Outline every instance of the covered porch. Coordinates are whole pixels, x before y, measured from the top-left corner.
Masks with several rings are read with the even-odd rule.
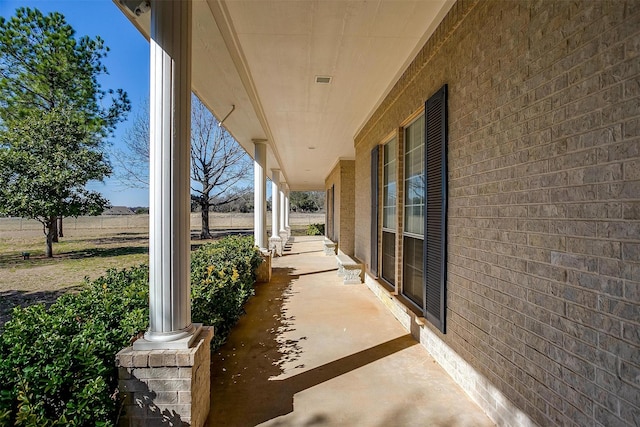
[[[281,369],[282,384],[259,376],[248,388],[285,384],[258,419],[233,422],[234,411],[216,416],[218,397],[242,406],[240,414],[263,397],[252,392],[249,401],[231,390],[212,390],[210,425],[248,425],[270,421],[275,407],[285,416],[294,399],[311,398],[304,406],[319,409],[332,424],[374,425],[395,414],[372,411],[364,402],[374,403],[371,392],[390,402],[386,409],[400,412],[427,398],[435,405],[420,408],[417,418],[456,416],[457,409],[448,415],[438,413],[436,402],[446,403],[433,388],[422,367],[437,364],[421,349],[361,283],[350,289],[336,274],[336,257],[324,255],[321,241],[294,244],[300,255],[289,253],[289,192],[331,189],[328,237],[335,242],[338,255],[357,270],[355,282],[363,281],[367,267],[355,254],[355,136],[451,7],[454,1],[305,2],[197,0],[178,1],[117,0],[113,1],[150,42],[150,327],[116,363],[129,368],[120,384],[125,391],[148,387],[156,397],[155,402],[137,402],[135,396],[125,409],[122,425],[153,424],[162,416],[199,426],[208,410],[209,355],[207,351],[212,329],[190,322],[188,241],[190,100],[193,91],[254,160],[254,242],[277,273],[268,286],[293,294],[285,302],[302,307],[292,331],[267,331],[255,324],[252,333],[268,333],[262,340],[246,341],[250,347],[281,339],[293,354],[283,354],[270,369]],[[349,402],[336,393],[344,381],[355,388]],[[467,399],[441,369],[436,383],[443,381],[463,399]],[[259,358],[267,354],[247,359],[247,368],[260,369]],[[306,329],[308,341],[286,337]],[[271,187],[271,213],[267,213],[267,178]],[[287,287],[308,282],[302,293]],[[328,398],[341,407],[324,408]],[[403,391],[383,396],[396,386]],[[218,369],[220,361],[212,360],[211,369]],[[306,409],[292,417],[305,417]],[[160,407],[162,414],[146,407]],[[271,226],[267,229],[267,215],[271,216]],[[276,345],[273,357],[282,349]],[[321,392],[309,394],[310,387]]]
[[[433,0],[323,1],[245,0],[113,0],[150,42],[151,74],[150,328],[128,357],[141,356],[147,378],[153,378],[170,364],[190,378],[155,381],[159,385],[188,387],[189,392],[154,389],[158,396],[179,396],[166,407],[194,425],[211,424],[334,425],[466,424],[467,399],[436,365],[441,365],[498,425],[638,425],[640,242],[638,46],[640,14],[637,1],[608,2]],[[210,365],[206,342],[211,330],[191,323],[188,279],[189,113],[192,90],[254,159],[255,245],[277,257],[272,260],[275,273],[270,284],[259,287],[255,306],[267,295],[262,317],[247,316],[233,345]],[[295,242],[288,252],[288,192],[324,189],[327,196],[327,236],[344,256],[361,267],[365,284],[338,285],[335,256],[326,256],[311,243]],[[198,381],[211,378],[209,369],[227,368],[228,382],[214,372],[211,400]],[[272,185],[272,223],[266,229],[267,177]],[[130,426],[150,419],[133,417]],[[195,364],[180,366],[182,356]]]
[[[393,316],[380,300],[362,284],[345,285],[337,275],[335,258],[324,254],[322,237],[295,236],[282,257],[274,259],[272,282],[257,285],[256,294],[246,306],[246,312],[223,347],[211,357],[211,406],[207,425],[248,426],[258,425],[271,426],[390,426],[428,425],[433,426],[488,426],[493,424],[489,419],[429,354]]]

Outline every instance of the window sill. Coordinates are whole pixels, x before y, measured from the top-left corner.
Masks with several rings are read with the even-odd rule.
[[[422,310],[418,307],[413,302],[403,295],[395,291],[395,288],[391,289],[383,279],[374,276],[367,272],[368,279],[372,279],[381,292],[382,295],[393,302],[400,310],[411,317],[411,322],[421,328],[426,326],[429,322],[423,315]]]

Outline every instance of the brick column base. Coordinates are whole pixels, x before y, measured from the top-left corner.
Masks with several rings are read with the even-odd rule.
[[[282,256],[283,254],[283,243],[281,238],[279,237],[270,237],[269,240],[269,249],[273,251],[275,256]]]
[[[271,281],[272,272],[272,268],[271,264],[272,256],[270,251],[263,250],[261,252],[262,262],[256,270],[256,282],[261,283],[267,283]]]
[[[120,427],[168,425],[202,427],[207,419],[210,405],[210,343],[213,336],[213,327],[204,325],[192,348],[181,350],[133,350],[132,346],[121,350],[116,356],[116,364],[119,369],[119,393],[124,396],[123,408],[119,422]]]

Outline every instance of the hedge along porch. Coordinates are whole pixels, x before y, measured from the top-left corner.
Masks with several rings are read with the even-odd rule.
[[[366,284],[499,425],[634,425],[638,416],[638,348],[639,216],[638,67],[639,9],[637,1],[434,1],[324,2],[238,1],[208,0],[192,2],[192,89],[235,137],[275,181],[287,183],[273,192],[326,189],[333,207],[326,231],[347,245],[353,241],[353,256],[367,267]],[[122,9],[145,36],[150,34],[150,20],[144,1]],[[336,190],[349,180],[331,172],[342,161],[353,161],[353,192]],[[445,144],[430,148],[434,128]],[[270,235],[276,244],[283,230],[279,223]],[[265,142],[266,158],[256,151],[255,141]],[[431,98],[446,86],[442,100]],[[432,114],[429,107],[438,104],[444,107]]]

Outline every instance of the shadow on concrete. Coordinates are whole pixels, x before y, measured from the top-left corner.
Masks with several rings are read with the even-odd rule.
[[[377,423],[375,427],[406,426],[416,425],[416,414],[411,410],[411,406],[407,404],[407,407],[403,406],[395,409]],[[425,426],[434,427],[454,427],[469,426],[474,424],[461,422],[454,416],[446,416],[442,417],[437,417],[437,419],[433,419],[423,420]],[[455,401],[450,403],[455,406]]]
[[[318,274],[329,272],[334,272],[338,270],[337,266],[336,268],[332,268],[323,270],[307,272],[305,272],[290,276],[294,280],[299,278],[300,276],[304,276]]]
[[[246,313],[231,333],[226,344],[212,356],[211,405],[207,426],[253,426],[293,412],[294,394],[335,378],[417,344],[415,340],[408,334],[282,380],[275,379],[284,373],[282,367],[285,363],[290,364],[299,359],[302,352],[300,341],[307,338],[303,337],[294,340],[281,338],[283,333],[295,331],[295,318],[288,314],[284,304],[293,293],[292,282],[297,277],[290,268],[275,268],[270,283],[256,285],[256,294],[245,307]],[[327,420],[324,415],[317,415],[303,424],[308,426],[325,424]],[[305,273],[315,274],[321,271]],[[302,364],[296,368],[305,368]]]
[[[308,251],[290,252],[283,255],[283,256],[298,255],[302,254],[317,253],[323,252],[323,250],[311,250],[313,251]]]

